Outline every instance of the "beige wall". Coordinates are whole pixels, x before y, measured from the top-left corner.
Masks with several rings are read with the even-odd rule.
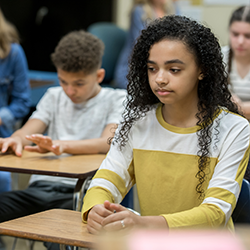
[[[207,23],[214,33],[219,39],[221,45],[227,45],[228,43],[228,24],[231,13],[238,7],[236,6],[203,6],[203,12],[202,16],[203,22]]]
[[[129,28],[129,15],[133,4],[133,0],[115,0],[115,6],[113,6],[117,9],[114,11],[115,15],[114,18],[115,22],[118,26],[122,28],[127,29]]]
[[[201,13],[201,21],[207,24],[212,30],[219,39],[221,45],[226,45],[228,42],[228,36],[227,32],[228,28],[228,21],[231,14],[233,10],[237,8],[237,6],[228,6],[226,5],[222,6],[204,5],[202,4],[198,7],[200,7]],[[114,7],[115,9],[114,14],[114,20],[116,24],[122,28],[127,29],[128,29],[129,25],[129,15],[133,2],[133,0],[116,0],[115,3]],[[190,4],[192,4],[192,1],[190,0]],[[197,9],[197,6],[193,6],[196,7]]]

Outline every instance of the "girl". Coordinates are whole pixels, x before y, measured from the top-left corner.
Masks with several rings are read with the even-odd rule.
[[[134,4],[133,9],[131,13],[131,17],[130,26],[125,44],[122,50],[118,60],[117,66],[115,70],[115,85],[120,88],[126,88],[127,84],[126,76],[128,72],[128,60],[130,55],[132,51],[133,46],[136,39],[139,35],[141,31],[145,26],[149,22],[156,18],[161,17],[165,15],[172,14],[175,12],[174,6],[172,0],[134,0]]]
[[[227,69],[229,74],[229,78],[230,86],[233,97],[233,99],[237,104],[242,111],[244,115],[247,119],[250,119],[250,6],[242,6],[234,11],[230,19],[229,24],[229,46],[222,47],[222,51],[224,55],[224,60],[227,65]]]
[[[82,212],[83,221],[88,223],[88,232],[97,233],[102,229],[109,230],[116,230],[138,226],[148,227],[153,226],[170,228],[225,227],[233,231],[233,225],[231,214],[236,204],[247,164],[249,152],[249,125],[247,120],[238,114],[237,106],[231,101],[231,95],[227,87],[227,78],[218,41],[209,29],[183,16],[166,16],[153,22],[143,31],[134,48],[130,64],[128,91],[128,95],[124,119],[119,128],[113,141],[110,151],[92,181],[84,200]],[[129,190],[136,182],[142,216],[137,215],[118,204]]]
[[[30,101],[30,91],[28,77],[28,68],[26,58],[22,48],[19,44],[19,37],[16,28],[6,20],[0,8],[0,137],[9,137],[14,131],[17,120],[21,119],[27,115],[29,111]],[[11,175],[7,172],[0,172],[0,193],[11,190]]]

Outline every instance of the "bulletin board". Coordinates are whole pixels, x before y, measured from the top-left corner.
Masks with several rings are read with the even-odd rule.
[[[207,5],[237,5],[235,6],[244,5],[250,5],[250,0],[203,0],[204,4]]]

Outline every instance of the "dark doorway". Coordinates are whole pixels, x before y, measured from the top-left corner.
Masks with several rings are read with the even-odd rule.
[[[21,44],[23,47],[28,61],[29,69],[33,70],[50,71],[56,71],[50,60],[50,56],[61,37],[73,30],[86,29],[90,24],[101,21],[112,21],[112,4],[113,0],[21,0],[0,0],[0,6],[6,18],[16,26],[19,32],[21,39]]]

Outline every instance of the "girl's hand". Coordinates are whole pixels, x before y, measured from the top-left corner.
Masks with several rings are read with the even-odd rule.
[[[63,148],[60,142],[61,141],[52,141],[52,139],[50,137],[42,135],[43,134],[34,134],[30,136],[26,136],[26,139],[31,141],[36,144],[38,145],[34,146],[25,146],[24,149],[28,151],[33,152],[43,153],[52,152],[57,155],[61,155],[63,152]]]
[[[111,231],[115,231],[119,230],[130,229],[134,227],[135,226],[142,226],[142,222],[143,218],[140,216],[135,214],[119,204],[110,203],[109,201],[104,201],[104,206],[107,210],[112,211],[112,214],[103,219],[102,224],[104,230]]]
[[[124,230],[128,230],[133,228],[134,227],[153,228],[157,228],[168,229],[168,225],[167,222],[163,216],[142,216],[138,215],[127,209],[119,204],[110,203],[109,201],[105,201],[104,203],[104,207],[108,210],[112,212],[110,215],[103,219],[102,225],[104,230],[111,231]]]
[[[103,228],[102,224],[104,219],[112,214],[112,213],[109,209],[105,208],[103,204],[99,205],[95,205],[89,212],[87,220],[87,228],[88,232],[94,234],[98,234]]]

